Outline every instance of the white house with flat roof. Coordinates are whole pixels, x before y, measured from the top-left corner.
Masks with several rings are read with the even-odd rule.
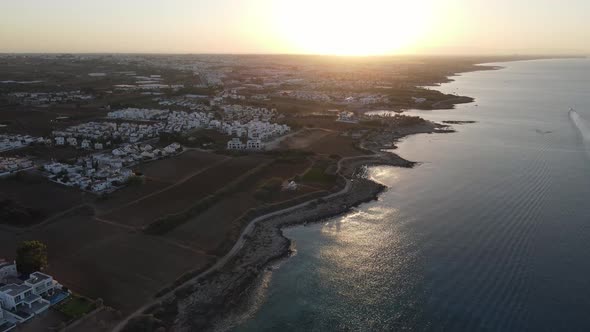
[[[232,138],[231,140],[227,142],[227,149],[230,150],[241,150],[245,148],[245,146],[239,138]]]
[[[35,272],[30,275],[28,279],[24,281],[24,284],[32,288],[34,294],[40,295],[51,294],[57,289],[61,289],[61,285],[56,281],[54,280],[52,276],[39,272]]]
[[[51,302],[43,297],[48,298],[56,293],[55,292],[61,290],[62,286],[49,275],[39,272],[34,272],[21,284],[11,283],[0,287],[0,310],[4,310],[3,315],[12,321],[23,322],[28,320],[35,315],[42,313],[50,307]]]
[[[34,315],[39,314],[47,310],[50,306],[50,302],[42,298],[39,294],[35,294],[30,286],[23,284],[19,285],[15,284],[9,284],[0,287],[0,306],[9,313],[12,317],[20,322],[23,322],[29,319]]]

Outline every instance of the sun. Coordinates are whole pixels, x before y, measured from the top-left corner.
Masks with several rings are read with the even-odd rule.
[[[369,0],[360,1],[334,0],[308,0],[286,1],[279,0],[275,2],[273,12],[276,32],[286,45],[296,53],[336,55],[382,55],[398,53],[419,42],[429,20],[429,13],[427,1]]]

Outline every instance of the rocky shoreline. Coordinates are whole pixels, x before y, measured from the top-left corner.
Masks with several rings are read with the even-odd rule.
[[[391,152],[378,152],[372,155],[352,157],[342,161],[338,171],[346,181],[345,187],[339,192],[308,202],[297,208],[256,221],[251,231],[242,237],[243,243],[231,258],[218,268],[175,290],[173,296],[163,297],[158,304],[152,306],[141,315],[129,322],[128,330],[133,330],[134,321],[175,331],[192,331],[217,330],[216,326],[232,313],[237,313],[255,287],[257,280],[271,264],[291,255],[291,241],[283,235],[282,228],[325,220],[347,213],[353,208],[369,201],[376,200],[386,187],[369,179],[365,175],[366,166],[386,165],[399,167],[412,168],[416,163],[404,159]],[[402,133],[384,133],[386,139],[390,138],[395,141],[410,134],[440,132],[444,125],[429,123],[429,126],[420,126]]]
[[[374,200],[387,187],[365,178],[358,177],[351,180],[349,191],[343,194],[324,199],[319,199],[315,203],[292,212],[275,216],[257,223],[252,233],[248,237],[241,251],[222,268],[187,289],[178,290],[175,298],[154,311],[155,316],[160,319],[164,318],[165,325],[175,331],[198,331],[210,329],[228,313],[237,308],[241,301],[245,300],[256,279],[272,262],[288,256],[291,252],[291,241],[283,235],[282,229],[286,227],[329,219],[348,212],[354,207],[366,202]],[[165,316],[159,316],[158,313],[172,312],[177,312],[173,321],[165,321]],[[379,164],[388,164],[393,165],[393,163],[384,162]],[[405,163],[402,167],[412,167]]]

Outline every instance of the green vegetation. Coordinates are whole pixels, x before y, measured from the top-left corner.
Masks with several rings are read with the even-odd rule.
[[[18,270],[24,274],[29,274],[41,270],[47,266],[47,248],[45,244],[39,241],[24,241],[17,250],[17,256],[16,261]]]
[[[310,169],[302,176],[302,180],[306,182],[325,183],[332,183],[337,179],[336,175],[332,174],[327,174],[324,168],[314,166]]]
[[[205,197],[187,210],[176,214],[166,216],[155,221],[148,225],[144,230],[145,234],[156,235],[162,235],[185,223],[188,219],[201,213],[209,208],[223,197],[224,193],[217,193]]]
[[[338,176],[332,172],[328,171],[331,169],[335,169],[336,163],[334,159],[321,159],[316,161],[312,167],[306,172],[302,175],[300,180],[304,182],[318,183],[323,184],[333,184],[338,180]]]
[[[55,306],[55,310],[56,309],[64,314],[69,318],[73,320],[80,318],[94,310],[97,306],[94,302],[84,297],[79,296],[72,294],[69,298]]]
[[[261,184],[254,194],[255,198],[259,200],[266,201],[271,199],[273,195],[280,191],[283,181],[281,178],[274,177],[265,182],[266,183]]]
[[[143,177],[139,176],[131,176],[126,182],[126,184],[131,186],[135,186],[143,184],[145,179]]]
[[[219,149],[225,149],[227,141],[230,140],[228,136],[214,130],[204,129],[200,129],[192,132],[183,134],[177,133],[160,133],[160,141],[167,144],[177,142],[185,146],[198,148]]]

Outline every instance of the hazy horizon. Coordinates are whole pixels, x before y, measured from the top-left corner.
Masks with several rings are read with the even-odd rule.
[[[590,23],[586,18],[590,5],[588,1],[574,0],[565,4],[556,0],[524,1],[517,3],[508,0],[490,1],[447,0],[418,0],[411,3],[393,0],[335,1],[235,0],[201,1],[173,0],[131,0],[121,3],[113,0],[80,2],[71,0],[42,1],[37,0],[0,3],[0,53],[139,53],[174,54],[261,54],[370,55],[590,55],[590,45],[583,42],[590,39]]]

